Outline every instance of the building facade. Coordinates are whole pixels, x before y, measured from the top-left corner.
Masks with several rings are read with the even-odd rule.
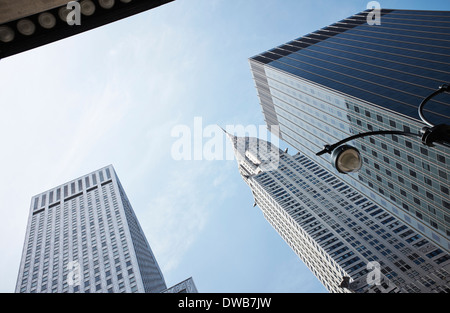
[[[244,180],[250,187],[255,200],[255,205],[259,206],[267,220],[299,257],[330,292],[450,292],[450,255],[441,249],[410,227],[350,186],[340,180],[304,155],[299,153],[293,156],[262,140],[228,135],[234,147],[240,173]]]
[[[420,137],[414,138],[403,136],[377,136],[356,140],[350,143],[361,151],[364,165],[359,173],[347,175],[340,174],[330,165],[330,155],[316,156],[325,144],[333,144],[358,133],[382,130],[394,130],[418,133],[425,126],[418,113],[418,107],[422,100],[445,83],[450,83],[450,12],[426,11],[380,10],[380,25],[368,25],[368,12],[362,12],[317,31],[250,58],[251,68],[267,126],[279,126],[280,138],[360,192],[446,251],[450,252],[450,149],[442,146],[428,147],[421,143]],[[433,124],[449,124],[450,110],[450,94],[441,94],[425,107],[424,114]]]
[[[198,291],[192,277],[191,277],[161,292],[164,293],[198,293]]]
[[[90,293],[95,292],[158,293],[168,288],[155,257],[123,188],[112,166],[108,166],[101,169],[35,196],[32,199],[25,240],[16,288],[16,292],[25,293]]]

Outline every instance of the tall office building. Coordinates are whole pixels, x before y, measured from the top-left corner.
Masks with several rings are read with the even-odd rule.
[[[332,292],[450,292],[450,256],[410,227],[350,186],[344,183],[301,153],[292,156],[265,141],[252,138],[228,135],[234,147],[239,170],[241,175],[252,191],[256,204],[260,207],[265,217],[280,235],[327,289]]]
[[[333,144],[358,133],[382,130],[393,130],[417,133],[425,126],[418,113],[418,108],[423,99],[439,88],[444,83],[450,83],[450,12],[430,11],[383,10],[377,12],[365,11],[251,58],[250,63],[267,126],[279,126],[281,138],[286,142],[350,185],[445,250],[450,252],[450,178],[450,149],[442,146],[430,147],[423,145],[419,137],[415,138],[403,136],[375,136],[356,140],[350,143],[360,150],[363,158],[363,168],[357,173],[346,175],[340,174],[330,165],[330,155],[315,156],[327,144]],[[424,111],[426,118],[434,124],[449,124],[450,94],[441,94],[428,103]],[[372,24],[371,13],[379,13],[379,23]]]
[[[112,165],[101,169],[35,196],[32,199],[25,240],[16,288],[16,292],[25,293],[48,293],[77,292],[82,293],[97,292],[158,293],[167,289],[165,280],[143,231]]]

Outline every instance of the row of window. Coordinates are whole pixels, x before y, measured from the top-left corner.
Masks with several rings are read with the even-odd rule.
[[[389,257],[393,260],[399,259],[388,245],[398,250],[406,246],[387,230],[399,222],[382,210],[371,204],[360,195],[312,162],[301,156],[297,158],[298,163],[282,155],[283,161],[279,169],[283,174],[279,172],[263,173],[257,176],[266,191],[270,193],[277,203],[289,210],[289,213],[306,232],[323,248],[343,267],[347,270],[356,271],[351,275],[361,276],[368,272],[361,265],[361,259],[357,256],[353,257],[355,248],[368,260],[378,260]],[[373,233],[361,228],[360,224],[355,222],[343,211],[336,208],[336,203],[340,204],[348,210],[352,207],[351,203],[364,207],[370,206],[366,210],[370,217],[380,220],[379,224],[374,222],[355,208],[351,212],[363,222]],[[352,250],[347,252],[348,246],[337,240],[334,234],[323,228],[320,222],[313,216],[311,211],[318,213],[346,242],[352,246]],[[420,239],[419,235],[409,230],[402,232],[399,228],[395,228],[395,233],[399,233],[402,239],[408,243],[412,243]],[[346,231],[342,226],[342,222],[353,229],[356,234],[374,248],[369,249]],[[312,187],[311,182],[315,187],[319,187],[329,196],[334,194],[333,203],[329,203],[326,196],[324,197]],[[328,209],[340,220],[337,224],[322,208]],[[287,189],[302,199],[302,205],[295,203],[296,199],[290,196]],[[393,278],[399,275],[394,271],[390,270],[386,273]],[[330,193],[330,187],[326,186],[330,186],[341,194]],[[311,196],[321,202],[319,207],[316,202],[311,200]],[[385,225],[385,229],[379,225]],[[411,275],[408,271],[407,275]]]
[[[107,291],[124,292],[127,283],[131,289],[137,290],[137,286],[120,211],[112,183],[102,186],[103,203],[100,198],[98,188],[86,194],[87,206],[85,207],[83,197],[79,197],[64,203],[63,210],[59,205],[41,213],[33,218],[30,229],[28,247],[25,260],[20,292],[36,292],[39,286],[41,292],[67,292],[70,288],[68,277],[74,278],[70,260],[75,260],[78,265],[79,284],[71,284],[74,292]],[[43,254],[41,247],[42,243],[44,226],[46,229],[45,246]],[[111,198],[106,194],[108,185]],[[44,224],[44,216],[48,218],[45,226]],[[35,237],[36,226],[39,231]],[[63,229],[59,226],[63,223]]]
[[[34,198],[33,207],[33,211],[35,211],[42,207],[45,207],[46,205],[50,205],[61,200],[61,196],[66,202],[68,197],[75,196],[79,193],[84,191],[98,184],[98,180],[101,184],[107,180],[111,179],[111,172],[109,168],[105,168],[106,178],[102,169],[97,172],[92,174],[78,180],[57,188]]]
[[[369,155],[364,157],[367,171],[367,164],[373,160],[374,164],[370,166],[379,169],[385,169],[388,175],[393,176],[394,180],[390,179],[383,180],[381,184],[378,182],[367,182],[363,175],[355,176],[374,190],[383,196],[388,198],[400,207],[413,207],[411,215],[415,216],[415,208],[419,201],[424,208],[421,212],[417,212],[419,217],[424,216],[423,220],[428,223],[434,228],[444,227],[442,225],[449,222],[450,219],[445,212],[444,208],[449,207],[449,203],[446,199],[448,194],[448,176],[445,168],[448,167],[449,160],[439,153],[435,153],[435,149],[424,149],[422,145],[410,141],[405,138],[393,136],[391,144],[385,145],[384,137],[380,136],[380,140],[377,138],[370,138],[371,143],[369,148],[375,148],[373,142],[375,142],[377,148],[381,145],[380,151],[393,150],[389,152],[392,156],[392,160],[396,160],[400,153],[400,159],[406,159],[400,162],[396,161],[390,166],[394,169],[386,167],[382,162],[384,160],[378,160],[369,153],[374,150],[369,150],[364,147],[368,151]],[[316,153],[322,143],[331,142],[329,138],[324,138],[324,132],[320,131],[323,127],[317,128],[308,124],[311,120],[301,124],[298,120],[294,123],[288,122],[296,117],[292,113],[288,113],[285,117],[281,110],[278,106],[285,108],[282,104],[283,102],[274,97],[279,115],[280,127],[284,138],[292,145]],[[402,122],[392,115],[392,118],[369,111],[353,103],[347,101],[344,104],[353,120],[358,115],[366,117],[369,115],[375,125],[380,125],[389,123],[390,127],[405,127],[404,131],[410,130],[415,127],[410,124]],[[282,80],[284,84],[291,86],[308,94],[312,94],[313,88],[308,89],[298,80],[284,78],[273,70],[267,71],[271,73],[273,79]],[[411,198],[408,202],[400,198],[405,194],[410,197],[413,193],[405,191],[409,189],[414,190],[415,186],[423,196],[415,200]],[[423,183],[415,182],[407,189],[401,186],[397,187],[397,176],[400,182],[409,183],[413,179],[422,179]],[[325,118],[321,114],[325,115],[327,106],[320,105],[321,109],[311,116],[311,119],[318,114],[321,118]],[[311,100],[306,100],[307,96],[303,95],[304,100],[308,102],[307,109],[310,110],[322,101],[315,102]],[[333,108],[331,101],[339,103],[339,99],[330,97],[328,108]],[[280,95],[287,104],[293,99],[286,95]],[[408,152],[408,148],[419,151],[419,157]],[[325,97],[326,93],[321,94],[315,90],[314,94],[321,99]],[[390,191],[387,184],[390,184],[399,189]],[[433,219],[427,218],[430,214],[436,217]],[[398,174],[402,172],[411,171],[410,173]],[[435,176],[428,178],[427,174]],[[383,156],[378,154],[377,157],[380,158]],[[409,175],[411,179],[405,180]],[[387,127],[379,126],[382,129]],[[390,136],[385,138],[390,140]],[[395,161],[388,160],[392,163]],[[417,178],[413,178],[414,174]],[[383,147],[388,148],[383,150]]]

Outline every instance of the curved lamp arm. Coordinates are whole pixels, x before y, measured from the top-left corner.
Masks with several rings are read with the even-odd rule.
[[[420,117],[422,121],[428,125],[428,126],[433,127],[435,126],[424,117],[423,113],[423,109],[426,103],[434,97],[444,92],[450,92],[450,85],[446,84],[445,84],[441,86],[440,86],[438,90],[433,93],[423,100],[421,104],[419,106],[418,112]]]
[[[332,145],[325,145],[323,150],[317,153],[316,155],[318,156],[322,155],[326,153],[330,153],[331,154],[333,150],[347,142],[360,138],[377,135],[403,135],[411,137],[422,137],[422,135],[414,133],[399,131],[375,131],[373,132],[361,133],[347,138],[336,143]]]
[[[337,148],[343,144],[352,140],[368,136],[379,135],[401,135],[413,137],[422,137],[422,143],[431,147],[436,143],[450,148],[450,125],[443,124],[441,125],[434,125],[425,118],[423,114],[423,108],[431,99],[439,94],[446,92],[450,92],[450,84],[443,84],[439,89],[431,94],[423,100],[419,106],[418,111],[421,120],[430,127],[425,127],[421,130],[421,134],[399,131],[379,131],[362,133],[352,136],[332,145],[325,145],[323,150],[315,154],[318,156],[328,153],[332,153]]]

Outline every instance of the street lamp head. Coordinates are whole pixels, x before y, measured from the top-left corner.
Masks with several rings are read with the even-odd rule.
[[[362,165],[362,159],[359,151],[355,148],[351,146],[347,145],[343,145],[333,150],[331,154],[331,161],[333,166],[341,173],[345,174],[357,172],[361,169]]]

